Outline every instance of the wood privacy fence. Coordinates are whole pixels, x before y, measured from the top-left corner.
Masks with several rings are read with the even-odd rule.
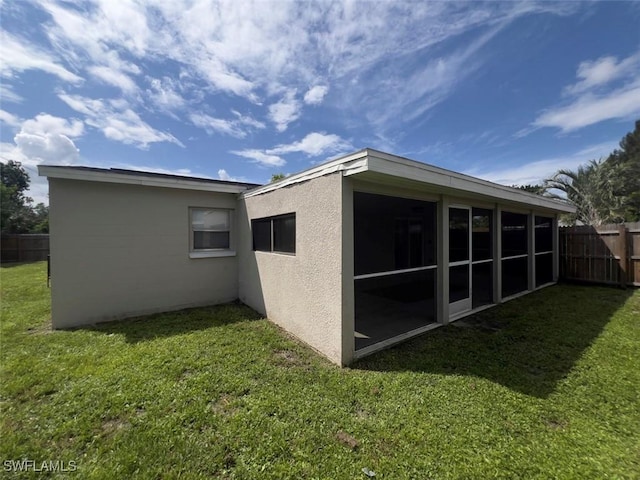
[[[2,263],[17,262],[29,262],[46,260],[49,253],[49,234],[2,234],[0,241],[0,260]]]
[[[625,287],[629,285],[640,286],[640,222],[615,225],[605,225],[598,227],[587,226],[565,227],[560,228],[559,242],[560,246],[560,277],[566,279],[618,285]]]

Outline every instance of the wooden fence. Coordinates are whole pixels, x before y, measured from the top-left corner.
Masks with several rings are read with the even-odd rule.
[[[566,227],[560,228],[559,242],[560,246],[560,277],[566,279],[624,286],[631,285],[640,286],[640,222],[616,225],[605,225],[598,227],[586,226]]]
[[[0,239],[0,260],[2,263],[17,262],[29,262],[46,260],[49,253],[49,234],[3,234]]]

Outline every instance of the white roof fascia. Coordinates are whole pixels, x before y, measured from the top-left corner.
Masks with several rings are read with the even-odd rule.
[[[442,187],[498,199],[570,213],[575,212],[575,207],[567,203],[527,192],[521,192],[516,189],[466,175],[373,150],[369,150],[367,169],[369,171],[398,177]]]
[[[247,187],[236,185],[222,183],[200,182],[196,180],[161,177],[144,176],[144,171],[139,175],[129,175],[115,172],[105,171],[78,170],[73,168],[55,167],[44,165],[38,165],[38,172],[39,176],[45,176],[49,178],[54,178],[87,181],[148,186],[191,190],[208,191],[222,193],[232,193],[236,194],[246,191]]]
[[[344,176],[354,172],[361,172],[367,170],[367,152],[363,150],[347,156],[338,158],[334,160],[290,176],[282,180],[246,191],[241,197],[247,198],[265,193],[299,183],[305,182],[315,178],[331,174],[337,172],[343,172]]]

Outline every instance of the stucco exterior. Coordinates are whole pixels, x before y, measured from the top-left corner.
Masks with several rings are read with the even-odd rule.
[[[245,198],[239,203],[238,218],[239,299],[303,341],[336,363],[343,364],[351,360],[343,356],[342,304],[342,258],[343,200],[342,196],[343,178],[339,172],[283,188]],[[296,216],[296,255],[252,251],[251,220],[294,212]]]
[[[65,328],[145,314],[240,300],[337,364],[349,365],[353,360],[482,309],[555,282],[558,271],[557,214],[574,210],[567,204],[367,148],[263,186],[253,184],[116,169],[84,167],[39,166],[39,173],[49,178],[50,196],[52,315],[53,328]],[[492,258],[477,260],[492,267],[478,270],[487,279],[486,298],[473,295],[473,267],[469,266],[469,285],[464,305],[457,301],[450,303],[449,270],[458,266],[449,262],[449,208],[468,210],[470,223],[472,207],[492,211]],[[355,274],[363,259],[356,260],[356,251],[372,257],[404,247],[401,239],[396,241],[385,203],[363,210],[362,201],[373,202],[372,195],[402,198],[435,204],[431,228],[436,260],[407,267],[401,261],[374,266],[370,272]],[[230,213],[229,247],[205,248],[192,251],[190,208],[227,209]],[[527,214],[527,261],[507,256],[501,258],[501,212]],[[261,251],[275,248],[275,219],[255,224],[260,246],[254,251],[252,221],[295,213],[295,242],[289,217],[288,244],[279,248],[296,254]],[[415,271],[434,271],[434,275],[418,286],[416,299],[398,297],[398,289],[407,294],[405,285],[369,281]],[[551,218],[553,237],[551,251],[534,252],[536,214]],[[526,282],[525,288],[501,293],[512,277]],[[513,276],[515,261],[525,262],[527,275]],[[399,310],[406,311],[407,328],[397,330]],[[370,299],[388,301],[389,316]],[[419,308],[420,324],[414,325],[413,304]],[[391,231],[367,233],[366,224]],[[540,263],[541,281],[536,276],[536,259],[548,258]],[[360,238],[374,238],[378,243],[366,245]],[[264,236],[264,224],[271,228],[271,238]],[[396,214],[405,219],[408,212],[400,208]],[[471,266],[470,255],[462,261]],[[427,227],[432,220],[421,217]],[[434,290],[433,297],[422,294]]]
[[[202,191],[49,178],[51,240],[52,300],[52,320],[54,328],[63,328],[138,315],[231,301],[237,298],[238,284],[238,262],[235,256],[216,258],[189,258],[189,238],[190,232],[189,207],[207,207],[237,210],[237,194]],[[236,243],[232,216],[231,246]]]

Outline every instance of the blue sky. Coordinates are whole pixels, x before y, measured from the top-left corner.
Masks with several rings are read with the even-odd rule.
[[[339,155],[370,147],[508,185],[538,182],[560,168],[570,168],[610,153],[640,115],[640,2],[443,2],[323,1],[319,2],[166,0],[153,3],[123,0],[57,2],[52,0],[0,1],[0,75],[0,146],[2,158],[22,161],[32,176],[32,197],[47,202],[47,181],[36,176],[35,167],[39,163],[127,168],[264,183],[275,173],[293,173]]]

